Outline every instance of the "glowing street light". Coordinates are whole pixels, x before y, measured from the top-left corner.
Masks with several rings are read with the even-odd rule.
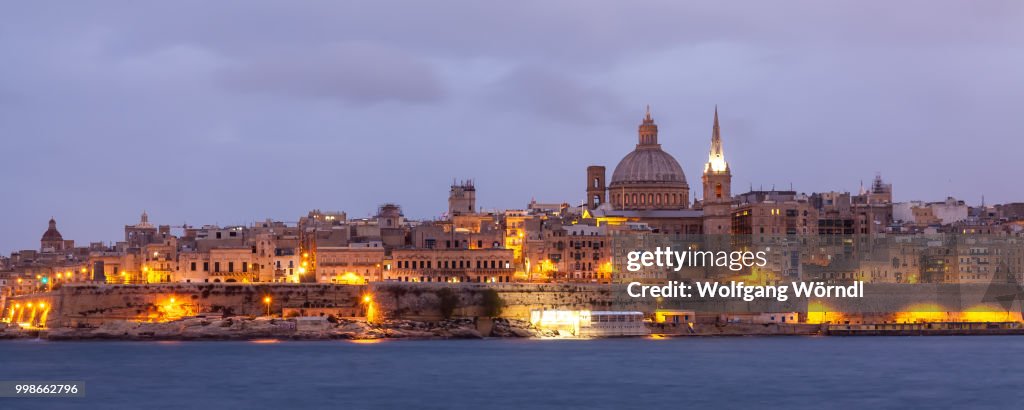
[[[376,318],[377,313],[374,305],[373,300],[372,294],[365,294],[362,298],[362,302],[366,305],[366,317],[368,322],[373,322]]]
[[[271,306],[272,300],[270,296],[265,296],[263,299],[263,303],[266,305],[267,309],[267,316],[271,316]]]

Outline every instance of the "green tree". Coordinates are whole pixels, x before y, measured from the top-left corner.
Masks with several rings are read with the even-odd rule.
[[[484,310],[484,315],[490,317],[495,317],[499,316],[504,306],[504,302],[498,293],[495,289],[486,289],[482,291],[482,306]]]
[[[449,319],[453,315],[454,311],[458,304],[458,295],[451,288],[445,287],[436,291],[436,294],[439,300],[439,309],[442,315],[445,319]]]

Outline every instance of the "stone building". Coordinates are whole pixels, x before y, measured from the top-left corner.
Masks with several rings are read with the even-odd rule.
[[[732,233],[736,235],[752,235],[758,237],[786,235],[816,235],[818,226],[817,219],[817,211],[810,203],[806,195],[798,194],[794,191],[772,191],[752,191],[738,195],[738,203],[732,211]]]
[[[466,214],[471,214],[476,212],[476,192],[473,180],[465,180],[467,181],[453,182],[450,189],[448,204],[449,205],[448,216],[454,216]]]
[[[354,244],[344,247],[320,247],[316,253],[319,281],[323,283],[361,284],[383,280],[382,274],[385,255],[385,250],[381,242]]]
[[[512,264],[513,254],[512,250],[500,248],[480,249],[421,249],[409,248],[392,250],[391,263],[384,272],[384,280],[389,281],[420,282],[468,282],[501,283],[512,281],[515,270]]]
[[[556,251],[549,254],[548,259],[558,267],[559,275],[553,279],[559,281],[605,283],[610,283],[612,270],[611,252],[612,240],[609,234],[607,226],[568,225],[561,228],[563,234],[550,236],[556,243],[549,248]]]

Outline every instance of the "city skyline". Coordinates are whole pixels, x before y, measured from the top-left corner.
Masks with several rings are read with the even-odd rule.
[[[1021,14],[1019,5],[928,5],[916,21],[880,16],[852,4],[779,13],[753,5],[738,10],[712,7],[655,13],[645,5],[582,7],[562,4],[561,19],[549,19],[544,11],[504,13],[452,6],[453,21],[414,21],[416,4],[367,25],[352,16],[384,15],[383,9],[343,7],[320,11],[253,7],[229,29],[218,31],[211,20],[192,21],[188,6],[166,10],[127,8],[104,17],[71,5],[59,11],[12,10],[0,36],[0,52],[12,60],[0,82],[0,129],[10,153],[0,165],[9,200],[2,203],[1,251],[32,249],[50,216],[57,219],[65,236],[82,242],[118,240],[120,229],[146,210],[161,224],[243,224],[268,218],[290,220],[314,208],[342,210],[357,218],[372,213],[381,202],[399,203],[411,219],[440,217],[451,178],[476,178],[483,208],[523,208],[528,201],[577,203],[583,199],[582,168],[592,164],[612,165],[635,144],[635,127],[648,103],[661,128],[661,144],[679,160],[693,186],[706,158],[714,104],[720,104],[722,133],[734,172],[734,193],[757,187],[812,191],[855,191],[878,172],[895,185],[894,200],[941,201],[949,194],[972,204],[1020,201],[1011,188],[1023,165],[1014,161],[1022,122],[1012,111],[1021,104],[1019,36],[1011,25]],[[480,35],[472,39],[422,33],[430,24],[455,24]],[[789,31],[759,24],[721,27],[729,21],[756,22],[759,14],[791,23]],[[290,22],[294,32],[266,34],[277,18]],[[352,62],[362,58],[388,62],[386,71]],[[203,11],[219,16],[234,11],[230,6],[212,5]],[[962,32],[957,37],[944,35],[952,20]],[[516,29],[529,22],[538,28],[532,34]],[[802,36],[800,30],[819,30],[815,39]],[[866,35],[861,28],[871,22],[878,30]],[[343,28],[356,24],[363,37]],[[167,18],[161,24],[148,17],[157,14]]]

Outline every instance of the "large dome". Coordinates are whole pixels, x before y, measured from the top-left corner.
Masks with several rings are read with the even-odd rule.
[[[657,147],[638,147],[623,158],[616,167],[611,178],[611,186],[642,184],[660,184],[680,186],[688,186],[683,170],[679,163],[669,154]]]
[[[673,156],[663,151],[658,141],[658,129],[648,110],[638,130],[639,141],[634,150],[626,155],[614,169],[608,189],[609,201],[615,209],[626,210],[647,210],[686,209],[689,205],[689,188],[683,169]]]

